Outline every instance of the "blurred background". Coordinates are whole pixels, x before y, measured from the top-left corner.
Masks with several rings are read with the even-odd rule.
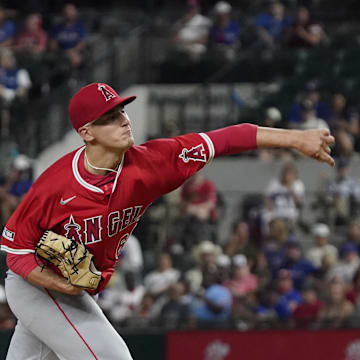
[[[90,82],[107,82],[123,95],[136,94],[139,98],[127,108],[133,123],[137,145],[151,138],[175,136],[182,133],[206,131],[225,126],[247,122],[263,126],[299,129],[329,128],[336,138],[333,154],[337,162],[334,170],[286,150],[263,150],[217,159],[177,190],[161,198],[150,207],[123,249],[116,271],[109,286],[100,296],[99,303],[107,316],[127,342],[136,360],[177,360],[185,356],[193,360],[284,359],[360,360],[360,217],[360,130],[358,97],[360,89],[360,2],[355,0],[234,0],[230,2],[205,0],[72,1],[0,1],[0,223],[2,227],[40,173],[63,154],[81,145],[80,137],[72,130],[67,113],[68,100],[82,86]],[[6,270],[5,254],[0,252],[0,358],[5,359],[6,350],[16,321],[7,305],[3,286]]]

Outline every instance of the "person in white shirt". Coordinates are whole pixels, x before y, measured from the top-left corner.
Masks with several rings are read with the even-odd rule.
[[[133,235],[130,235],[127,241],[121,251],[121,255],[123,263],[122,264],[122,270],[127,271],[133,271],[138,274],[142,271],[144,261],[141,246],[139,241],[137,237]]]
[[[193,60],[197,60],[201,55],[205,53],[207,49],[208,33],[212,23],[210,19],[201,14],[201,10],[199,6],[190,4],[184,18],[174,25],[177,30],[174,40],[177,48],[187,54]]]
[[[322,223],[318,223],[314,225],[312,230],[312,234],[315,240],[315,246],[311,247],[308,252],[307,255],[308,260],[316,267],[325,270],[330,268],[337,263],[338,259],[338,252],[337,248],[333,245],[329,244],[330,229],[329,229],[328,225]]]
[[[310,99],[304,99],[300,104],[300,122],[298,125],[299,128],[303,130],[318,129],[329,129],[329,127],[326,121],[322,119],[317,117],[316,114],[314,104]]]
[[[154,297],[158,297],[164,294],[169,289],[170,285],[174,284],[178,280],[180,276],[180,272],[172,267],[172,261],[170,255],[166,253],[162,253],[160,256],[158,268],[147,274],[144,279],[144,283],[147,291]]]
[[[135,273],[129,271],[124,274],[125,284],[125,288],[120,288],[115,286],[107,289],[102,293],[99,299],[99,305],[107,314],[112,323],[122,324],[133,315],[133,310],[140,305],[141,302],[145,293],[145,287],[141,283],[137,283]]]
[[[301,208],[304,200],[305,192],[305,187],[303,181],[298,178],[296,166],[292,163],[286,163],[282,169],[280,178],[278,178],[271,180],[265,191],[266,196],[270,202],[270,206],[271,218],[281,218],[290,223],[295,223],[299,216],[299,211]]]
[[[360,259],[358,255],[358,250],[356,245],[350,242],[347,242],[341,247],[340,251],[342,260],[328,272],[328,279],[331,280],[335,278],[338,278],[344,281],[346,285],[351,285],[354,275],[360,265]]]

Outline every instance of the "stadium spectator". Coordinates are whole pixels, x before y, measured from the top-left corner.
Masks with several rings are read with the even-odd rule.
[[[302,302],[298,305],[294,311],[292,318],[293,318],[295,327],[300,328],[310,328],[316,324],[318,320],[320,312],[324,304],[318,297],[317,293],[315,289],[311,287],[305,287],[302,292]]]
[[[121,269],[124,271],[130,271],[135,272],[139,276],[143,268],[144,262],[141,246],[139,241],[137,237],[133,235],[130,235],[127,241],[121,251],[119,259],[121,263]]]
[[[253,244],[250,240],[249,235],[249,228],[248,223],[242,220],[233,222],[232,229],[230,236],[230,238],[224,245],[224,253],[231,257],[237,254],[243,254],[247,257],[250,266],[251,266],[257,254],[257,250]]]
[[[336,176],[334,180],[329,181],[328,187],[324,189],[320,195],[320,200],[327,206],[324,210],[328,212],[327,218],[328,216],[334,224],[339,226],[348,224],[357,215],[360,201],[360,187],[358,181],[350,176],[349,160],[342,158],[337,161]]]
[[[140,305],[135,308],[131,317],[128,318],[126,325],[130,328],[144,328],[153,326],[156,322],[157,310],[154,306],[154,299],[152,295],[146,292],[141,301]]]
[[[258,281],[258,291],[262,291],[268,286],[271,281],[272,275],[268,265],[268,263],[264,252],[260,250],[259,249],[253,265],[251,268],[251,272],[257,277]]]
[[[11,47],[13,44],[14,39],[16,32],[16,27],[15,23],[11,20],[6,18],[8,17],[7,16],[6,9],[1,6],[0,7],[0,46],[3,47]]]
[[[328,280],[339,279],[343,282],[349,287],[352,283],[354,276],[360,265],[360,259],[358,255],[358,251],[357,246],[350,242],[346,242],[341,246],[340,250],[340,254],[341,258],[338,264],[331,269],[327,276]]]
[[[360,225],[358,220],[352,220],[349,225],[348,227],[347,234],[347,239],[349,242],[353,242],[355,244],[359,247],[360,245]]]
[[[303,181],[298,176],[296,166],[292,163],[288,162],[283,165],[280,176],[279,178],[272,179],[266,188],[265,193],[270,202],[270,214],[271,218],[282,218],[292,228],[299,218],[303,204],[305,195],[305,187]]]
[[[278,293],[278,297],[277,301],[274,306],[274,310],[276,311],[278,318],[282,321],[286,323],[290,320],[293,313],[302,300],[300,292],[294,288],[294,286],[291,272],[285,269],[281,269],[277,274],[276,283],[276,288]]]
[[[301,102],[306,99],[309,99],[313,104],[314,109],[316,118],[324,119],[325,121],[329,120],[331,112],[329,104],[321,99],[321,93],[317,82],[311,79],[306,85],[303,91],[298,96],[301,100],[294,103],[291,107],[289,115],[289,123],[297,123],[301,121],[301,115],[300,117],[301,109]]]
[[[263,126],[270,127],[276,127],[282,119],[282,115],[280,111],[277,107],[270,107],[266,109],[264,116],[264,122]]]
[[[85,24],[79,19],[78,10],[74,4],[68,2],[63,9],[63,17],[62,22],[58,24],[51,29],[49,47],[54,55],[53,59],[55,66],[63,56],[70,66],[68,70],[72,76],[76,76],[75,72],[85,64],[86,50],[87,50],[88,34]],[[59,63],[59,73],[61,69]]]
[[[359,121],[359,114],[357,110],[353,108],[349,108],[347,105],[347,99],[342,93],[334,93],[331,99],[330,117],[328,121],[336,140],[336,144],[334,150],[334,156],[339,157],[349,157],[353,154],[355,141],[360,132]]]
[[[321,24],[313,20],[311,15],[309,11],[306,7],[299,6],[296,11],[293,23],[287,30],[284,36],[284,40],[285,46],[292,48],[311,48],[326,44],[328,44],[328,38],[324,29]]]
[[[263,249],[269,269],[272,274],[278,269],[285,260],[286,254],[285,244],[288,240],[289,232],[287,227],[285,223],[281,218],[275,218],[269,222],[269,235],[265,241],[264,240]]]
[[[17,66],[16,58],[11,50],[7,48],[2,48],[0,51],[0,98],[1,120],[1,134],[7,137],[10,133],[10,126],[11,118],[10,107],[15,104],[14,100],[16,99],[16,107],[27,100],[30,87],[31,89],[32,83],[28,72],[25,68],[21,68]]]
[[[278,127],[282,120],[282,115],[280,111],[277,107],[272,106],[265,109],[264,113],[264,117],[262,122],[262,126],[276,128],[274,127]],[[288,153],[288,151],[281,149],[258,149],[258,157],[266,161],[285,157]]]
[[[285,7],[281,1],[273,0],[268,2],[268,8],[265,12],[258,14],[255,18],[255,28],[258,40],[257,46],[268,48],[275,48],[280,46],[281,44],[284,31],[289,27],[292,22],[292,18],[286,14]]]
[[[287,245],[286,257],[284,263],[280,265],[280,270],[285,269],[291,273],[292,278],[295,289],[301,290],[306,281],[310,280],[312,276],[316,275],[318,269],[311,264],[302,254],[301,246],[298,241],[289,241]]]
[[[7,303],[6,298],[4,286],[0,285],[0,331],[11,330],[15,329],[16,321]]]
[[[275,307],[279,300],[280,296],[273,284],[271,284],[258,294],[258,305],[255,310],[257,317],[256,316],[257,327],[260,329],[273,329],[279,322],[277,311],[276,312]]]
[[[9,173],[6,178],[4,185],[0,189],[0,200],[1,220],[4,225],[7,220],[26,194],[32,184],[33,180],[33,176],[31,162],[29,158],[25,155],[21,154],[15,157],[13,162]]]
[[[175,283],[179,279],[180,275],[179,271],[172,267],[172,260],[169,254],[163,253],[159,256],[158,268],[150,272],[145,276],[144,280],[144,284],[147,292],[151,294],[155,298],[156,298],[166,293],[171,285]]]
[[[212,239],[213,233],[213,225],[217,219],[217,193],[215,185],[200,172],[199,172],[194,175],[182,186],[181,195],[181,202],[180,206],[181,210],[181,217],[177,220],[179,242],[183,245],[185,251],[189,251],[193,246],[204,240]]]
[[[353,304],[355,304],[360,300],[359,296],[360,292],[360,267],[359,267],[354,274],[352,281],[351,287],[348,290],[346,294],[346,298]]]
[[[216,260],[217,256],[221,254],[221,248],[210,241],[206,240],[194,247],[193,252],[193,256],[196,265],[192,268],[185,272],[184,277],[188,284],[191,292],[196,293],[200,290],[203,282],[203,273],[209,271],[214,271],[216,268]]]
[[[135,308],[139,306],[145,293],[145,287],[141,284],[136,282],[136,274],[128,271],[124,273],[125,284],[125,288],[112,287],[105,290],[101,295],[99,300],[99,304],[106,314],[111,322],[118,325],[123,326],[125,325],[127,320],[131,317]]]
[[[337,248],[333,244],[329,244],[329,240],[330,230],[327,224],[318,223],[313,226],[312,233],[315,241],[315,245],[308,250],[306,258],[313,264],[313,266],[319,269],[325,274],[331,267],[337,263],[338,259],[338,252]]]
[[[229,324],[232,304],[232,296],[229,290],[225,287],[219,284],[218,283],[218,275],[217,271],[208,271],[203,274],[203,287],[204,293],[197,294],[200,299],[199,303],[194,303],[193,307],[194,315],[200,328],[217,327],[225,327]]]
[[[232,18],[232,7],[227,1],[220,1],[215,4],[213,9],[215,18],[209,33],[209,39],[208,48],[212,57],[227,61],[235,60],[238,50],[240,47],[240,30],[238,22]]]
[[[189,326],[190,314],[190,307],[185,298],[185,294],[186,288],[183,282],[179,281],[171,285],[168,291],[168,298],[167,300],[161,309],[158,322],[161,327],[167,329],[185,329]]]
[[[175,23],[175,36],[174,38],[175,48],[182,53],[188,55],[190,60],[196,61],[205,53],[207,49],[208,35],[211,24],[211,20],[207,17],[201,14],[201,9],[198,4],[188,3],[186,13],[184,17]]]
[[[219,254],[218,256],[217,254],[215,261],[218,273],[219,283],[224,284],[228,279],[229,281],[231,270],[231,259],[228,255],[224,254]]]
[[[239,330],[244,331],[252,329],[257,327],[258,320],[258,316],[255,310],[260,306],[256,292],[250,292],[242,298],[238,299],[233,303],[232,310],[231,318],[232,326]]]
[[[258,282],[256,276],[250,272],[246,256],[242,254],[236,254],[232,259],[233,266],[231,276],[229,280],[223,283],[224,286],[228,288],[232,295],[235,301],[246,296],[248,294],[257,290]]]
[[[300,117],[299,122],[294,123],[294,122],[290,124],[290,127],[297,128],[302,130],[313,129],[330,129],[326,121],[316,116],[316,110],[313,102],[309,99],[303,99],[300,103]]]
[[[33,13],[28,15],[25,20],[23,29],[19,32],[15,39],[15,42],[13,48],[15,52],[19,55],[29,58],[37,58],[43,54],[47,47],[47,33],[43,30],[42,25],[42,19],[40,14]]]
[[[345,293],[346,289],[344,282],[340,279],[333,279],[330,283],[328,289],[328,296],[323,307],[320,311],[319,315],[319,319],[323,327],[338,328],[345,325],[347,320],[348,321],[354,310],[354,307],[350,301],[346,299]]]

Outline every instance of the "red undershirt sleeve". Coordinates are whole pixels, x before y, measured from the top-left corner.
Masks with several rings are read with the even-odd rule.
[[[257,149],[257,145],[256,138],[258,126],[252,124],[246,123],[244,124],[240,124],[206,132],[206,135],[208,135],[212,141],[215,149],[215,157],[227,155],[231,155],[246,151],[253,150]]]
[[[35,258],[34,254],[30,253],[31,254],[19,255],[15,254],[7,253],[7,265],[10,270],[24,278],[26,278],[30,273],[33,270],[38,266],[39,266],[35,259]]]

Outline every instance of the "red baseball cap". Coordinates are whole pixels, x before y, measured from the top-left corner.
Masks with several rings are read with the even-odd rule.
[[[72,98],[69,104],[68,110],[71,122],[76,132],[81,127],[97,119],[117,105],[121,104],[126,105],[135,100],[136,96],[125,97],[121,98],[113,88],[106,84],[102,83],[91,83],[81,88]]]

